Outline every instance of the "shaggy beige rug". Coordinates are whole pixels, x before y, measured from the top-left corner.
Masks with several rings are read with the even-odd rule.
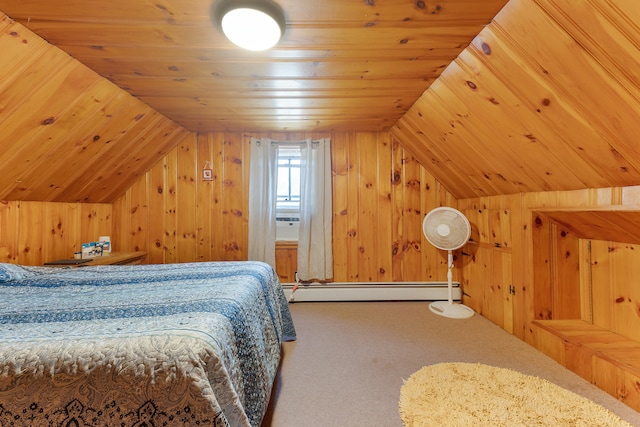
[[[410,376],[401,387],[399,409],[402,420],[407,427],[435,426],[510,426],[562,426],[632,427],[631,425],[603,407],[585,398],[543,379],[507,369],[478,364],[464,363],[443,363],[425,367]]]

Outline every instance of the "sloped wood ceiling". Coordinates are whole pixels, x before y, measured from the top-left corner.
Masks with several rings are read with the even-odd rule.
[[[511,193],[637,185],[640,180],[640,4],[636,0],[512,0],[441,75],[390,132],[404,143],[455,197],[462,198]]]
[[[542,191],[640,185],[640,145],[637,141],[640,105],[640,6],[636,0],[512,0],[501,10],[506,0],[477,1],[471,0],[328,0],[324,2],[280,0],[289,20],[284,40],[276,49],[255,56],[233,49],[210,24],[209,9],[213,3],[199,0],[115,0],[107,4],[93,0],[0,0],[0,9],[25,26],[1,19],[0,49],[0,199],[110,202],[190,131],[368,131],[389,129],[393,137],[407,148],[457,198]],[[131,97],[34,35],[32,30],[137,98]]]
[[[26,200],[72,202],[111,202],[125,191],[137,177],[142,175],[159,159],[185,137],[189,132],[37,36],[23,26],[0,14],[0,200]]]
[[[214,26],[209,12],[222,0],[0,0],[0,10],[166,116],[192,131],[373,131],[388,130],[503,6],[507,0],[277,0],[285,12],[286,30],[283,39],[275,48],[266,52],[247,52],[232,45]]]

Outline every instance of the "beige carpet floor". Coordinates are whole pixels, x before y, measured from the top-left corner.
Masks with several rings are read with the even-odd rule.
[[[480,363],[517,370],[525,374],[538,376],[588,398],[612,411],[633,425],[640,426],[640,414],[566,369],[554,361],[477,314],[469,319],[449,319],[438,316],[429,311],[427,302],[338,302],[334,303],[293,303],[291,309],[299,340],[283,344],[284,353],[280,370],[274,386],[270,407],[262,427],[357,427],[361,426],[402,427],[398,405],[402,384],[415,372],[428,365],[446,362]]]

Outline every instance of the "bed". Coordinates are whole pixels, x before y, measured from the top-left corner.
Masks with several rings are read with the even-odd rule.
[[[31,267],[0,263],[0,426],[203,426],[259,426],[266,412],[279,363],[282,341],[295,340],[295,331],[285,297],[275,272],[269,265],[258,262],[206,262],[162,265],[100,266],[73,268]]]

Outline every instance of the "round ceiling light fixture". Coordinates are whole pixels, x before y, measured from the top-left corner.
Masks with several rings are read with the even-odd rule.
[[[284,33],[285,27],[285,21],[284,14],[280,6],[270,0],[227,0],[220,3],[213,12],[215,21],[218,27],[232,43],[247,50],[260,51],[269,49],[276,45]]]

